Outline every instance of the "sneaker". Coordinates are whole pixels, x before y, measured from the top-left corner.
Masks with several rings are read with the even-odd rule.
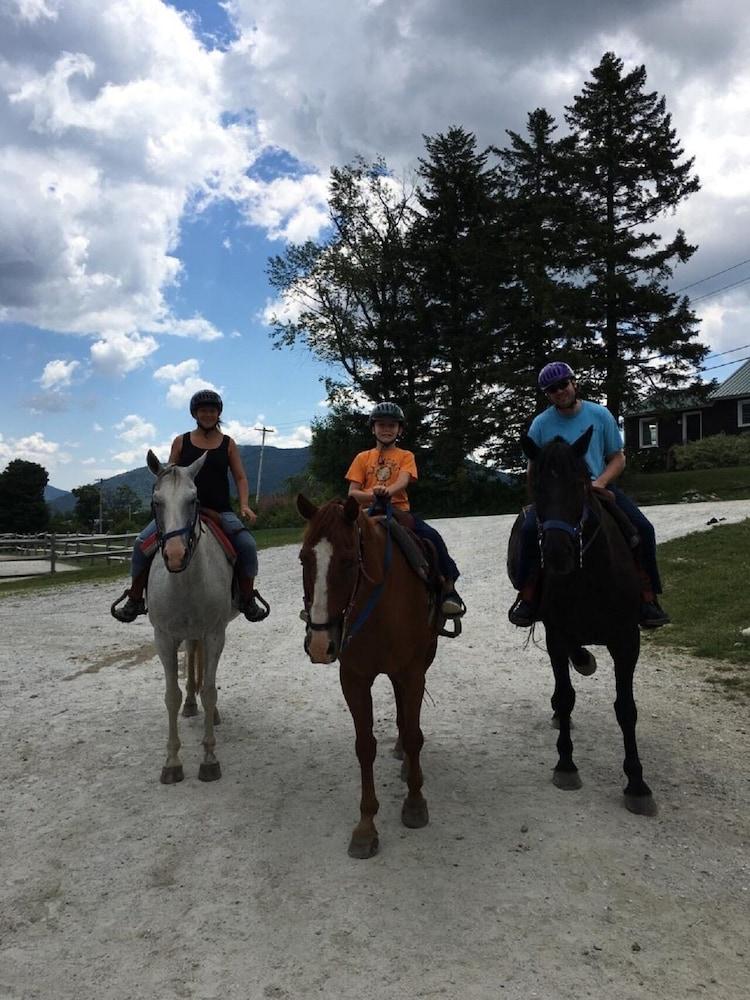
[[[671,618],[659,604],[657,600],[650,602],[645,601],[641,603],[640,610],[639,625],[643,628],[658,628],[671,623]]]
[[[441,612],[445,617],[450,618],[460,617],[464,615],[466,611],[466,607],[463,601],[455,590],[444,595],[441,607]]]
[[[511,623],[519,627],[531,627],[534,623],[536,619],[535,608],[527,601],[519,596],[508,612],[508,618]]]
[[[247,620],[251,622],[260,622],[268,616],[270,609],[268,605],[260,596],[256,589],[243,602],[241,606],[241,610]],[[255,598],[259,598],[264,606],[259,605]]]
[[[111,606],[111,613],[113,617],[119,621],[126,623],[132,623],[138,616],[146,614],[145,602],[143,598],[133,598],[128,596],[126,602],[121,607],[117,607],[117,602]]]

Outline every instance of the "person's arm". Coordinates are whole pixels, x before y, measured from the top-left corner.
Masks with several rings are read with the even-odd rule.
[[[352,496],[363,506],[372,502],[374,495],[374,491],[366,490],[363,489],[363,484],[352,481],[349,481],[348,495]]]
[[[241,517],[249,520],[251,524],[255,522],[257,516],[249,506],[249,485],[238,449],[233,439],[230,438],[228,448],[228,459],[230,468],[237,490]]]
[[[178,435],[173,441],[170,452],[168,463],[169,464],[177,465],[180,459],[182,447],[182,436]]]
[[[626,462],[624,451],[620,450],[606,456],[606,466],[600,475],[591,482],[594,487],[606,488],[621,475],[625,468]]]
[[[413,479],[412,475],[406,471],[401,471],[398,475],[395,481],[387,486],[375,486],[371,492],[376,496],[384,496],[390,498],[400,491],[408,488]]]

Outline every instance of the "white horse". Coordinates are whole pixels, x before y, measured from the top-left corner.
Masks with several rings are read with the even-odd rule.
[[[150,449],[147,455],[148,467],[156,477],[153,493],[153,506],[162,558],[154,558],[148,581],[148,614],[154,629],[154,641],[165,672],[166,687],[165,698],[169,719],[167,758],[161,773],[161,783],[170,784],[184,780],[177,721],[183,695],[178,684],[178,650],[182,641],[186,642],[188,655],[187,698],[183,714],[192,715],[196,713],[195,688],[199,689],[204,712],[204,759],[199,768],[199,778],[205,782],[221,778],[220,764],[215,755],[214,725],[218,722],[216,678],[217,667],[224,646],[226,626],[238,613],[231,596],[233,569],[217,539],[200,521],[195,478],[205,462],[206,452],[188,467],[163,466]],[[202,680],[195,681],[195,660],[202,666]]]

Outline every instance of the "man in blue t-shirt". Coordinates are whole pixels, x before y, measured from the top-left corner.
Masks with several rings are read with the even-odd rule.
[[[613,483],[626,468],[621,435],[615,419],[606,407],[578,398],[574,372],[565,362],[550,362],[539,372],[538,385],[552,404],[534,419],[527,433],[540,448],[558,436],[573,444],[589,427],[594,427],[591,441],[585,456],[594,486],[605,488],[613,494],[617,507],[625,513],[640,536],[643,568],[650,585],[644,586],[640,611],[640,626],[654,629],[670,622],[670,618],[656,599],[662,591],[656,559],[655,531],[640,509]],[[530,627],[536,619],[538,563],[537,524],[535,509],[531,507],[527,512],[522,528],[520,549],[519,574],[521,589],[508,614],[511,623],[523,627]]]

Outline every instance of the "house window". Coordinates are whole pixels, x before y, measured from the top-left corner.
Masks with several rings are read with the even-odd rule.
[[[647,418],[640,418],[639,423],[639,448],[653,448],[658,446],[658,425],[656,417],[649,417]]]
[[[738,400],[738,427],[750,427],[750,399],[744,399],[742,400]]]

